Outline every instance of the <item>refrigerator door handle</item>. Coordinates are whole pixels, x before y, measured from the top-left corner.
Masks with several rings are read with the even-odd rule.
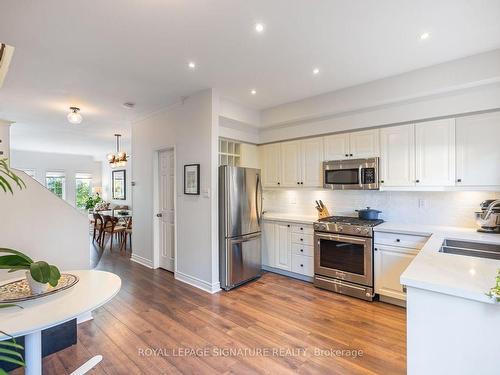
[[[255,205],[256,209],[257,221],[260,227],[261,223],[262,216],[263,196],[262,187],[259,174],[257,174],[256,188],[255,197],[256,201]]]

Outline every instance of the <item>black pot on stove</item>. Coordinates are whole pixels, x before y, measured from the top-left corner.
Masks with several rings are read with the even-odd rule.
[[[378,218],[379,214],[383,211],[376,210],[369,207],[365,208],[367,209],[356,210],[357,213],[358,211],[358,216],[360,219],[367,220],[378,220]]]

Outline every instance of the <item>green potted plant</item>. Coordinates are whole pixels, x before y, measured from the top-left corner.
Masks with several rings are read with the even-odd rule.
[[[492,299],[496,302],[500,302],[500,270],[499,268],[498,273],[496,279],[496,285],[492,288],[490,290],[486,295]]]
[[[15,338],[11,337],[11,340],[5,341],[0,341],[0,359],[5,362],[22,366],[25,366],[22,355],[18,351],[23,350],[22,346],[16,343]],[[24,182],[14,173],[10,169],[6,159],[2,158],[0,161],[0,188],[5,192],[9,191],[12,195],[14,193],[9,181],[13,181],[18,187],[20,190],[26,186]],[[12,304],[0,304],[0,308],[20,307],[19,306]],[[0,375],[7,375],[6,371],[0,368]],[[9,336],[6,332],[0,331],[4,335]]]
[[[96,193],[95,195],[91,196],[88,197],[85,203],[85,209],[89,211],[89,212],[93,210],[98,203],[102,202],[102,198]]]

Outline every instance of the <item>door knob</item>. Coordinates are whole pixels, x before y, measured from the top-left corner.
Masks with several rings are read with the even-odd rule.
[[[159,218],[163,217],[162,216],[162,213],[158,213],[155,215]]]

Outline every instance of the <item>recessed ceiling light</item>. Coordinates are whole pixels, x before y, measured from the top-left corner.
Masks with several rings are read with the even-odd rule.
[[[430,34],[431,33],[425,32],[421,34],[420,37],[421,40],[425,40],[429,38]]]
[[[263,32],[265,27],[264,26],[262,23],[258,23],[255,25],[255,29],[258,33],[262,33]]]
[[[188,66],[190,69],[194,69],[196,68],[196,64],[194,62],[190,62],[189,61]]]
[[[257,91],[254,89],[253,89],[250,91],[251,95],[256,95]]]
[[[314,68],[313,70],[313,74],[316,75],[318,75],[320,71],[319,68]]]

